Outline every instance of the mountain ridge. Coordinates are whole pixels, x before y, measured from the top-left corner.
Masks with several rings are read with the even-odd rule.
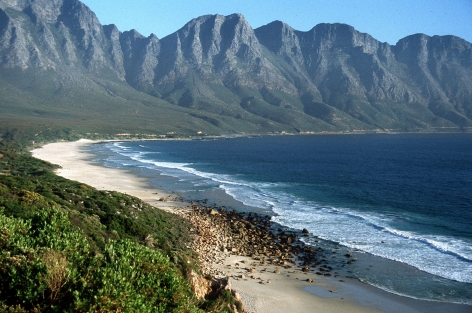
[[[297,31],[281,20],[253,29],[242,14],[201,16],[191,20],[177,31],[161,39],[152,34],[147,37],[134,30],[121,32],[115,25],[101,25],[94,13],[79,0],[0,0],[0,78],[5,84],[2,99],[4,111],[23,118],[38,119],[31,111],[45,111],[44,116],[67,124],[80,125],[77,115],[89,116],[114,111],[120,116],[136,111],[129,119],[130,129],[153,132],[178,131],[185,133],[200,131],[212,133],[243,132],[287,132],[419,130],[446,128],[466,129],[472,126],[472,44],[458,37],[415,34],[401,39],[394,45],[383,43],[347,24],[318,24],[308,31]],[[73,109],[65,121],[55,115],[59,111],[65,111],[64,98],[77,107],[83,106],[85,89],[91,105],[82,111]],[[101,120],[113,129],[113,118],[104,115]],[[182,114],[193,123],[182,125],[179,121]],[[169,113],[164,121],[159,111],[164,108]],[[11,76],[16,77],[19,83],[12,83]],[[31,84],[48,88],[36,89]],[[93,129],[101,128],[96,125],[87,125]],[[39,98],[36,102],[26,98]]]

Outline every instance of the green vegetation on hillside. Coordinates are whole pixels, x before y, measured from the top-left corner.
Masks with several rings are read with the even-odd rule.
[[[115,192],[99,191],[89,186],[57,176],[52,172],[55,166],[31,157],[22,147],[22,142],[31,142],[20,135],[16,142],[0,140],[0,311],[5,312],[198,312],[204,309],[208,312],[232,312],[231,305],[232,298],[224,294],[217,299],[203,301],[196,299],[186,278],[190,271],[198,271],[197,257],[186,247],[190,239],[188,231],[190,227],[187,220],[147,205],[137,198]]]
[[[146,248],[131,240],[110,241],[103,247],[102,254],[94,254],[83,232],[74,229],[70,223],[67,213],[57,207],[37,209],[29,219],[9,217],[0,211],[0,245],[2,249],[0,256],[0,274],[1,280],[0,293],[3,309],[18,312],[48,311],[55,312],[73,311],[78,312],[114,311],[135,312],[191,312],[197,310],[191,300],[190,287],[171,265],[169,259],[159,251]]]

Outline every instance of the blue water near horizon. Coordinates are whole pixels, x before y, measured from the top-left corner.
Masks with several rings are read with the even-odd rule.
[[[152,183],[160,181],[159,177],[173,177],[177,180],[170,188],[189,197],[201,198],[216,190],[222,190],[228,195],[261,213],[273,215],[273,221],[297,230],[306,228],[318,237],[358,252],[379,257],[387,261],[368,266],[356,265],[353,270],[356,277],[388,291],[419,298],[472,304],[472,134],[399,134],[393,135],[280,136],[249,137],[214,140],[118,142],[95,145],[92,149],[98,160],[111,167],[142,170]],[[392,268],[406,274],[409,282],[399,273],[392,274]],[[307,244],[315,244],[315,238],[306,238]],[[398,267],[394,264],[407,265],[412,269]]]

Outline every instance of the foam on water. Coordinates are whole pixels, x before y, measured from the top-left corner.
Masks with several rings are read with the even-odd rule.
[[[368,216],[345,208],[334,208],[320,207],[313,203],[304,203],[297,206],[292,205],[288,206],[280,205],[274,207],[274,211],[280,215],[274,219],[284,224],[299,229],[304,227],[317,234],[321,238],[337,242],[348,247],[358,249],[379,256],[407,264],[434,275],[461,282],[472,283],[472,245],[468,242],[454,238],[443,236],[424,235],[391,228],[392,218],[384,215],[370,213]]]
[[[469,239],[442,235],[423,233],[411,230],[408,218],[400,214],[384,214],[371,211],[367,213],[352,208],[321,205],[315,201],[303,199],[292,194],[289,190],[297,188],[296,183],[275,183],[246,181],[237,175],[219,174],[197,170],[195,164],[163,161],[156,160],[157,151],[135,151],[118,142],[107,147],[123,157],[118,159],[108,158],[107,162],[113,162],[118,166],[137,166],[159,171],[163,174],[176,177],[181,180],[191,181],[198,191],[199,186],[211,186],[222,189],[229,195],[248,206],[260,208],[262,212],[275,212],[273,220],[285,226],[301,230],[305,228],[322,239],[338,243],[352,249],[357,249],[384,258],[407,264],[428,273],[459,282],[472,283],[472,243]],[[140,145],[140,149],[147,150],[146,146]]]
[[[442,236],[420,234],[393,228],[393,221],[402,217],[371,213],[367,215],[348,208],[340,208],[321,206],[314,202],[301,200],[288,193],[280,192],[281,184],[248,182],[229,175],[224,175],[205,172],[193,168],[191,163],[162,162],[147,158],[148,152],[129,152],[130,149],[115,143],[116,152],[126,156],[133,160],[160,170],[170,169],[182,172],[166,172],[182,179],[183,172],[214,182],[229,195],[246,205],[272,211],[277,214],[273,220],[283,225],[300,230],[306,228],[311,232],[326,240],[337,242],[350,248],[356,249],[413,266],[423,271],[445,278],[461,282],[472,283],[472,244],[459,239]]]

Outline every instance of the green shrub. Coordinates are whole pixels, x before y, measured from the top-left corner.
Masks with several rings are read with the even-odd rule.
[[[91,279],[83,290],[75,293],[78,310],[86,312],[100,311],[99,312],[120,310],[127,312],[190,312],[196,310],[190,301],[192,297],[189,285],[171,267],[168,258],[155,251],[148,249],[129,240],[109,243],[105,249],[102,262],[108,266],[101,266],[94,271]]]
[[[0,245],[2,249],[0,256],[0,301],[11,306],[21,306],[27,310],[41,309],[47,307],[52,308],[60,304],[66,298],[71,296],[68,291],[83,274],[92,258],[86,239],[80,232],[74,230],[70,224],[66,213],[54,208],[48,208],[34,213],[32,220],[24,220],[20,218],[10,218],[0,213]]]
[[[188,284],[171,264],[168,258],[157,251],[151,250],[130,240],[114,241],[107,243],[102,255],[93,255],[84,235],[72,227],[66,213],[56,208],[48,208],[36,211],[30,220],[5,216],[4,212],[0,212],[0,309],[12,312],[98,312],[119,311],[124,312],[191,312],[198,311],[195,307],[193,297]]]

